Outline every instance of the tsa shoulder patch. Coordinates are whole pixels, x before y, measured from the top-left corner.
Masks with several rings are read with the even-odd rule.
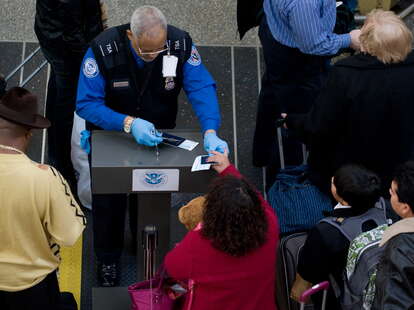
[[[195,66],[199,66],[201,63],[201,58],[195,46],[193,44],[192,48],[191,55],[187,62],[192,65]]]
[[[87,58],[84,62],[83,67],[83,71],[84,75],[88,78],[92,78],[96,77],[99,73],[99,69],[96,60],[93,58]]]

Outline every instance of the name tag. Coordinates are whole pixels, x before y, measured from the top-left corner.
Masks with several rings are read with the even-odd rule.
[[[163,67],[162,69],[163,77],[176,77],[176,70],[178,62],[178,58],[176,56],[168,55],[164,55],[163,58]]]
[[[132,184],[132,191],[179,191],[179,169],[134,169],[132,176],[133,177]]]
[[[112,88],[115,89],[129,88],[130,87],[129,80],[117,80],[112,82]]]

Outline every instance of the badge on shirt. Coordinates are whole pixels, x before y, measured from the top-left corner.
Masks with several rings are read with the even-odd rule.
[[[178,58],[176,56],[170,55],[164,55],[163,58],[163,65],[162,69],[163,77],[175,77],[176,75],[176,71],[178,62]]]
[[[192,65],[195,66],[199,66],[201,63],[201,58],[195,46],[192,46],[191,56],[190,57],[187,62]]]
[[[96,77],[99,73],[99,71],[97,63],[95,59],[93,58],[87,58],[84,62],[83,68],[83,72],[86,77],[88,78],[92,78]]]
[[[166,77],[165,82],[165,88],[167,91],[171,90],[175,88],[175,84],[174,79],[173,77]]]

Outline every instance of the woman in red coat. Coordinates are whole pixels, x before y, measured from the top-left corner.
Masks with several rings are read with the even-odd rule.
[[[239,310],[276,310],[274,294],[275,282],[276,251],[279,237],[279,231],[276,217],[268,204],[258,192],[243,178],[235,167],[230,164],[226,154],[215,153],[209,160],[219,163],[213,166],[220,176],[214,181],[206,198],[202,223],[188,233],[182,241],[166,256],[165,263],[168,274],[175,279],[184,280],[192,279],[195,284],[192,310],[214,309]],[[186,304],[182,309],[188,309]]]

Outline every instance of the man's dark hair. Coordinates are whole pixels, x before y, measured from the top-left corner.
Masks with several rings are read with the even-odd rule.
[[[397,185],[397,189],[396,193],[400,202],[408,204],[412,211],[414,212],[414,161],[409,161],[397,167],[394,174],[393,180]]]
[[[211,241],[213,247],[232,256],[240,257],[261,246],[265,243],[268,224],[264,209],[254,187],[245,180],[231,176],[225,176],[217,179],[213,182],[207,195],[203,217],[203,225],[201,233],[204,237]]]
[[[343,166],[336,171],[333,181],[338,195],[348,203],[352,208],[355,215],[358,215],[366,212],[370,208],[374,207],[376,202],[379,200],[381,191],[381,182],[379,177],[371,171],[361,166],[353,164],[349,164]]]

